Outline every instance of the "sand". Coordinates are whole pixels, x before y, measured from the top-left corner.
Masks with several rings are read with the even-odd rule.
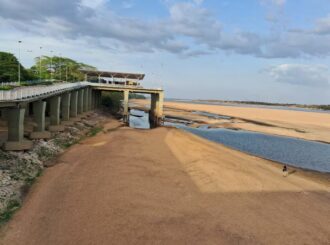
[[[106,125],[105,133],[101,133],[72,147],[57,160],[57,164],[45,171],[29,193],[24,204],[11,221],[2,231],[1,244],[48,244],[180,244],[330,244],[330,182],[316,182],[298,173],[291,174],[286,178],[282,176],[281,167],[268,161],[242,153],[208,141],[174,128],[159,128],[151,130],[138,130],[127,128],[117,128],[119,123],[113,121]]]
[[[330,113],[308,112],[288,110],[261,108],[231,106],[209,105],[187,103],[169,102],[165,102],[165,115],[180,117],[182,116],[188,119],[197,120],[201,120],[207,123],[214,124],[218,127],[233,128],[265,133],[269,134],[285,136],[330,143]],[[233,117],[233,120],[214,120],[192,114],[191,111],[203,111]],[[149,104],[149,100],[134,100],[135,104],[147,106]]]

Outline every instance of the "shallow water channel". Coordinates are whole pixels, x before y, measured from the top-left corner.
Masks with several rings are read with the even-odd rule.
[[[220,128],[208,128],[208,124],[199,128],[192,128],[183,123],[164,122],[165,126],[172,126],[183,129],[194,134],[204,138],[230,147],[247,153],[293,166],[306,169],[330,173],[330,144],[321,143],[293,138],[265,134],[241,130],[235,130]],[[144,129],[150,129],[149,114],[140,110],[130,109],[129,126],[133,128]],[[215,116],[208,113],[204,116]],[[224,117],[219,115],[219,119]],[[196,114],[200,114],[200,112],[196,112]]]
[[[220,128],[216,129],[209,129],[205,127],[199,128],[193,128],[189,127],[184,124],[172,123],[165,123],[165,125],[181,128],[194,134],[212,141],[223,144],[232,148],[254,155],[268,159],[288,164],[289,165],[301,168],[323,172],[330,172],[330,144],[321,143],[303,140],[287,137],[276,136],[241,130],[233,130]]]
[[[147,113],[141,110],[132,109],[130,110],[129,123],[129,127],[133,128],[142,129],[150,129],[149,113]]]

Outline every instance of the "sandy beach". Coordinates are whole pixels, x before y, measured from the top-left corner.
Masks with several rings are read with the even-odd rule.
[[[159,128],[151,130],[138,130],[120,126],[119,122],[111,120],[105,125],[103,132],[72,147],[58,159],[53,167],[47,169],[30,191],[22,207],[10,222],[2,231],[0,241],[4,244],[34,244],[207,244],[330,244],[330,182],[316,181],[299,173],[294,173],[285,178],[282,174],[280,165],[227,148],[221,145],[210,142],[174,128]]]
[[[293,137],[303,139],[330,143],[330,113],[311,112],[277,109],[259,108],[232,106],[210,105],[175,102],[170,102],[166,101],[164,104],[164,115],[171,117],[183,118],[198,122],[196,126],[203,124],[209,124],[213,127],[219,127],[240,129],[276,135]],[[226,116],[233,117],[229,120],[223,119],[213,119],[203,116],[192,114],[192,111],[202,111]],[[133,103],[140,106],[149,107],[149,100],[134,100]]]

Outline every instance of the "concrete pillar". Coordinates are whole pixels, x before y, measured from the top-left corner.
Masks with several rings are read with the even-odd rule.
[[[61,114],[62,120],[61,124],[66,126],[73,125],[74,122],[72,121],[70,121],[70,111],[71,97],[71,93],[63,93],[61,97]]]
[[[8,117],[8,113],[7,109],[3,108],[2,110],[1,108],[1,117],[0,126],[7,126],[8,122],[7,124]]]
[[[33,139],[47,139],[51,137],[51,136],[50,132],[46,131],[45,130],[45,123],[46,105],[46,101],[37,101],[32,103],[33,109],[33,119],[36,124],[32,133],[31,131],[30,138]]]
[[[49,99],[50,107],[50,123],[49,130],[52,131],[63,131],[64,129],[64,127],[60,125],[60,115],[61,97],[59,96],[54,96]]]
[[[129,90],[124,90],[123,107],[123,121],[126,123],[130,122],[129,121],[129,115],[128,106],[129,94]]]
[[[89,89],[87,88],[84,89],[84,93],[83,108],[83,112],[87,112],[88,110],[88,103],[89,99],[88,101]]]
[[[89,100],[89,104],[88,107],[89,111],[93,109],[92,106],[92,101],[93,89],[91,88],[89,88],[89,98],[88,96]]]
[[[70,117],[70,102],[71,94],[69,93],[64,93],[63,95],[62,93],[61,100],[61,111],[62,121],[69,121]]]
[[[77,117],[78,109],[78,91],[73,91],[71,92],[70,103],[70,118],[75,118]]]
[[[24,120],[25,108],[9,108],[8,111],[8,140],[4,145],[4,150],[26,150],[32,148],[33,145],[31,141],[24,140]]]
[[[25,107],[25,117],[29,117],[30,113],[30,103],[27,103]]]
[[[159,92],[158,96],[158,100],[156,105],[157,107],[157,115],[158,119],[161,119],[162,121],[163,117],[163,112],[164,96],[164,92]]]
[[[97,99],[97,107],[99,108],[102,104],[102,91],[97,91],[97,95],[96,93]]]
[[[151,103],[149,119],[153,126],[158,126],[162,124],[163,114],[163,107],[164,93],[162,92],[160,92],[156,94],[151,94]]]
[[[150,111],[150,116],[153,117],[156,115],[156,108],[157,98],[157,94],[151,94],[151,98]]]
[[[82,89],[81,88],[78,92],[78,108],[77,110],[78,114],[82,114],[83,113],[84,99],[84,90]]]

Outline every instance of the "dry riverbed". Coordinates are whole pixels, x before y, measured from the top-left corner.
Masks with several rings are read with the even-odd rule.
[[[227,148],[174,128],[159,128],[151,130],[138,130],[120,126],[117,120],[108,120],[102,132],[71,147],[57,159],[53,167],[47,168],[29,193],[23,206],[9,223],[2,231],[2,244],[34,244],[144,244],[330,244],[330,183],[325,181],[315,181],[299,171],[283,178],[280,165]]]

